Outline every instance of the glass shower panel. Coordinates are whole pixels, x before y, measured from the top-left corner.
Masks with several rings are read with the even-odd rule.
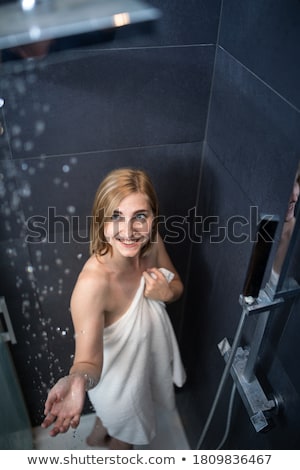
[[[6,334],[2,332],[0,327],[0,394],[1,398],[0,403],[0,450],[10,450],[14,449],[19,450],[33,448],[33,442],[30,419],[29,418],[22,393],[6,338]]]

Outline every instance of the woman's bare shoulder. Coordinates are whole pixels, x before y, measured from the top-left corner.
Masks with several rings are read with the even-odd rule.
[[[101,316],[105,312],[109,295],[109,282],[105,273],[105,271],[102,267],[97,265],[93,259],[89,259],[83,267],[79,275],[71,296],[70,306],[73,322],[75,322],[77,326],[81,322],[98,322]],[[87,327],[84,328],[86,331]]]
[[[96,290],[97,292],[101,291],[102,292],[108,288],[109,284],[109,279],[107,271],[104,264],[101,263],[96,256],[91,256],[86,262],[83,267],[79,275],[75,287],[74,291],[76,288],[81,290],[86,289],[90,291]]]

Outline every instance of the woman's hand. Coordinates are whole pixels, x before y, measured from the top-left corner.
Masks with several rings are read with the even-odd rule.
[[[157,268],[154,267],[146,270],[143,274],[145,281],[145,285],[144,296],[153,300],[168,302],[172,301],[173,297],[173,292],[171,288],[170,284],[162,272]]]
[[[44,413],[46,416],[41,426],[46,428],[53,424],[55,424],[49,434],[55,436],[60,433],[64,433],[68,431],[70,427],[75,428],[79,425],[80,417],[84,405],[85,397],[85,380],[83,375],[77,374],[72,374],[59,379],[58,381],[49,392],[45,405]]]

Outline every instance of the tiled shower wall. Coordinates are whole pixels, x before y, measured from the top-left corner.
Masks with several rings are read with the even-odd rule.
[[[202,243],[193,243],[189,290],[185,315],[185,329],[182,341],[190,379],[186,393],[179,396],[181,415],[188,423],[186,427],[192,448],[196,446],[217,390],[225,366],[217,345],[225,336],[232,342],[241,314],[239,296],[242,291],[252,247],[252,241],[259,215],[263,213],[279,215],[281,222],[264,280],[267,282],[300,155],[299,131],[300,127],[299,49],[300,39],[300,4],[296,1],[247,1],[223,0],[222,5],[213,81],[203,158],[198,205],[198,214],[207,219],[202,225],[204,229]],[[281,402],[280,411],[271,423],[274,427],[267,432],[257,433],[252,425],[238,394],[235,399],[230,431],[224,449],[299,449],[300,384],[298,368],[294,367],[299,339],[299,300],[293,307],[276,311],[271,319],[258,361],[258,373],[267,393],[274,393]],[[203,444],[203,448],[216,449],[224,436],[231,386],[230,378],[226,384]],[[248,318],[241,341],[247,346],[252,338],[256,317]],[[299,261],[292,274],[300,282]]]
[[[299,154],[299,27],[300,3],[295,0],[246,0],[242,2],[227,0],[164,1],[150,0],[164,15],[155,25],[128,27],[117,31],[109,41],[87,50],[78,50],[43,61],[33,68],[30,62],[25,73],[16,69],[13,74],[1,76],[1,94],[6,100],[1,112],[6,131],[0,138],[2,186],[1,257],[1,294],[5,295],[19,342],[11,348],[33,425],[40,422],[47,389],[52,380],[67,372],[72,359],[73,339],[68,309],[70,296],[75,280],[88,254],[86,217],[90,212],[93,197],[100,180],[109,170],[121,166],[139,166],[148,170],[155,183],[161,203],[161,213],[167,217],[168,249],[186,285],[185,296],[169,310],[179,340],[188,374],[188,384],[177,394],[179,410],[191,447],[195,447],[209,411],[224,365],[216,344],[225,336],[232,338],[240,315],[239,298],[251,250],[250,234],[254,232],[259,212],[277,213],[283,218]],[[294,448],[299,425],[299,375],[289,367],[291,356],[298,343],[295,336],[300,324],[293,310],[279,349],[275,344],[276,358],[264,371],[273,388],[281,392],[279,383],[293,399],[293,404],[273,430],[264,435],[256,434],[238,397],[235,401],[233,420],[227,448]],[[229,382],[205,442],[205,448],[215,448],[224,433],[230,386]],[[24,241],[29,234],[36,238],[38,234],[46,235],[46,241],[28,244]],[[171,224],[186,217],[185,231]],[[250,324],[244,336],[246,341],[252,331]],[[245,224],[231,225],[234,220],[242,220]],[[249,235],[246,241],[239,242],[244,234]]]

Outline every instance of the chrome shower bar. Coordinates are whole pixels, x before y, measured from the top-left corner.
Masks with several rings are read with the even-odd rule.
[[[255,375],[255,368],[258,354],[268,318],[271,310],[278,308],[284,302],[283,298],[278,298],[274,300],[268,297],[263,289],[253,305],[248,305],[243,296],[239,299],[243,309],[243,313],[246,317],[255,314],[260,314],[254,336],[254,340],[250,348],[235,347],[231,347],[227,338],[225,338],[217,345],[228,366],[228,362],[230,359],[230,373],[233,379],[253,425],[257,432],[267,428],[269,425],[268,416],[269,412],[276,412],[278,404],[275,397],[268,399],[260,383]]]

